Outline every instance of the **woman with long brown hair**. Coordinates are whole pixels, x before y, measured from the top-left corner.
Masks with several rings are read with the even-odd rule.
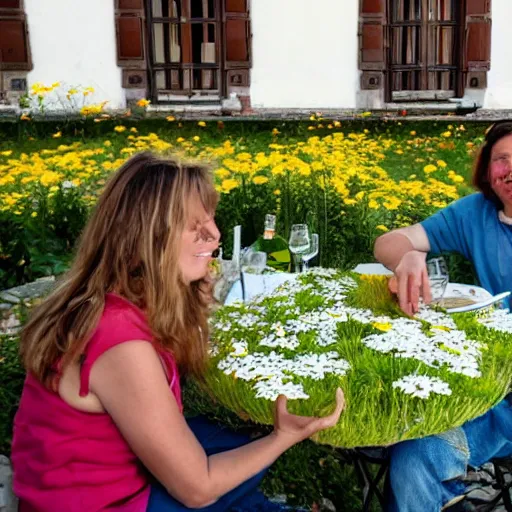
[[[287,412],[285,397],[278,398],[274,432],[253,442],[200,420],[186,421],[182,414],[180,376],[194,375],[200,378],[207,362],[208,340],[208,314],[212,299],[208,268],[220,236],[213,217],[217,200],[210,173],[202,166],[176,163],[144,153],[133,157],[111,177],[83,233],[73,265],[50,296],[36,308],[21,335],[21,355],[28,374],[14,425],[12,453],[15,492],[20,499],[20,512],[97,512],[109,509],[127,512],[190,510],[227,511],[255,495],[263,470],[288,448],[337,422],[344,405],[342,392],[338,390],[333,414],[322,418],[297,417]],[[271,510],[261,496],[262,510]]]
[[[486,133],[484,142],[475,161],[473,183],[478,192],[462,198],[418,224],[390,232],[378,238],[375,244],[375,257],[395,273],[394,291],[398,294],[399,304],[405,313],[411,315],[417,312],[420,296],[429,303],[431,296],[426,266],[426,254],[458,253],[472,262],[481,285],[493,295],[512,290],[512,121],[503,121],[493,125]],[[436,512],[445,507],[456,505],[466,510],[464,502],[466,487],[461,479],[466,473],[468,466],[478,467],[496,457],[512,456],[512,393],[482,416],[442,435],[402,442],[391,448],[389,511],[406,512],[418,511]]]

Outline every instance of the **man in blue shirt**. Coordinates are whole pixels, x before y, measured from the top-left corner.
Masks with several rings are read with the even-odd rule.
[[[480,285],[494,295],[503,292],[512,291],[512,218],[506,216],[503,210],[498,210],[493,202],[489,200],[480,192],[460,199],[419,224],[424,230],[430,246],[430,253],[437,254],[450,252],[459,253],[472,262],[477,273]]]
[[[375,244],[375,258],[393,271],[396,278],[396,288],[400,306],[406,314],[412,315],[418,311],[420,296],[428,303],[431,297],[426,261],[427,254],[454,252],[461,254],[473,263],[481,286],[493,294],[512,290],[512,122],[499,122],[488,131],[476,162],[473,183],[480,192],[460,199],[419,224],[393,231],[378,238]],[[442,435],[399,443],[391,449],[389,510],[400,512],[436,512],[455,503],[464,497],[465,484],[459,479],[466,474],[468,464],[477,467],[495,457],[512,456],[512,401],[510,396],[482,416]]]

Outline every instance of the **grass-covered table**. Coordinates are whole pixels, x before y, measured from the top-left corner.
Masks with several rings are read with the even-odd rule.
[[[315,441],[343,448],[389,445],[401,441],[446,431],[482,414],[496,404],[509,391],[512,374],[512,316],[498,310],[480,314],[470,313],[451,315],[429,308],[422,308],[416,318],[407,318],[402,314],[388,291],[386,278],[343,273],[326,269],[316,269],[282,285],[270,294],[258,296],[245,303],[235,303],[221,307],[213,319],[211,364],[206,379],[208,389],[218,401],[243,417],[265,424],[273,423],[273,402],[280,393],[288,395],[290,411],[306,415],[323,415],[333,410],[335,389],[339,386],[344,390],[347,406],[337,426],[316,436]]]

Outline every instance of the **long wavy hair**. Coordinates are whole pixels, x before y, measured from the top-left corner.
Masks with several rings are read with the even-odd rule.
[[[73,264],[50,295],[34,310],[21,335],[21,356],[26,369],[33,374],[47,387],[54,388],[56,363],[61,368],[78,361],[103,312],[106,292],[114,292],[129,300],[144,311],[156,343],[173,354],[182,373],[202,374],[207,355],[208,315],[212,289],[207,279],[187,284],[181,279],[178,260],[180,246],[179,241],[187,220],[187,207],[191,196],[198,194],[207,212],[213,215],[218,199],[209,169],[200,165],[180,163],[156,157],[149,153],[141,153],[131,158],[110,178],[80,239]]]

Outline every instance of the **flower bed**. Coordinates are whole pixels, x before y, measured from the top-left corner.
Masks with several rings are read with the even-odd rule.
[[[482,414],[500,400],[509,389],[512,376],[512,357],[509,352],[512,339],[512,318],[499,311],[492,311],[485,316],[469,313],[450,316],[439,310],[423,307],[415,318],[404,317],[389,294],[386,279],[343,273],[335,270],[315,269],[282,286],[268,296],[261,296],[246,304],[236,303],[222,307],[213,320],[212,362],[205,382],[209,392],[224,405],[243,416],[260,423],[271,424],[273,420],[273,402],[280,393],[288,396],[290,409],[297,414],[322,415],[332,410],[335,390],[339,385],[345,392],[347,407],[337,427],[317,435],[317,442],[344,447],[384,445],[446,431]]]
[[[291,223],[306,222],[320,237],[320,263],[324,266],[347,268],[371,258],[374,237],[389,229],[417,222],[470,190],[467,184],[470,154],[483,127],[421,125],[416,131],[396,124],[363,125],[359,123],[328,123],[317,118],[309,124],[293,123],[266,124],[201,122],[185,123],[170,117],[168,121],[132,123],[129,119],[112,121],[101,118],[84,120],[85,125],[61,124],[49,125],[23,120],[18,126],[24,140],[0,136],[0,288],[7,288],[48,274],[61,272],[66,266],[70,252],[89,212],[109,175],[134,153],[147,150],[166,154],[197,158],[211,162],[221,197],[217,220],[224,237],[224,254],[230,255],[232,229],[237,223],[243,226],[243,245],[249,245],[262,233],[264,214],[277,214],[277,232],[287,237]]]

